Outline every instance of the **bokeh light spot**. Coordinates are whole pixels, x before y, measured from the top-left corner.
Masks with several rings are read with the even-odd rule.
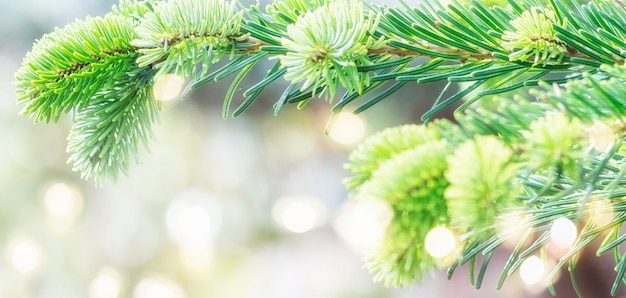
[[[531,256],[524,260],[520,267],[520,276],[523,282],[527,285],[531,285],[536,284],[542,280],[543,280],[545,273],[545,268],[543,263],[539,257],[535,256]]]
[[[133,293],[133,298],[184,298],[185,294],[180,286],[169,279],[159,276],[150,276],[142,279],[135,287]]]
[[[115,298],[119,297],[121,291],[122,285],[122,279],[119,273],[115,270],[111,268],[102,268],[91,282],[89,286],[89,298]]]
[[[358,116],[351,113],[341,112],[336,117],[328,134],[331,139],[337,143],[347,145],[356,143],[360,141],[363,137],[365,133],[365,124],[363,120]]]
[[[606,124],[600,121],[596,121],[592,126],[588,128],[587,132],[589,137],[590,145],[600,152],[609,152],[611,148],[612,148],[616,141],[616,135],[613,129]]]
[[[436,258],[442,258],[447,256],[451,254],[454,250],[456,246],[456,242],[454,234],[448,229],[444,227],[435,227],[429,231],[425,238],[425,247],[428,253],[432,256]]]
[[[40,268],[42,257],[40,248],[34,243],[28,240],[22,239],[18,239],[11,242],[10,243],[7,250],[7,255],[9,263],[14,269],[23,274],[30,274],[36,272]]]
[[[334,222],[334,229],[345,242],[357,253],[362,253],[378,244],[392,216],[392,211],[389,205],[381,200],[360,198],[360,199],[347,201],[341,208]]]
[[[167,102],[167,101],[171,101],[179,97],[183,86],[185,82],[184,78],[177,75],[171,74],[167,74],[159,77],[156,80],[153,87],[153,94],[156,100]]]
[[[201,207],[190,204],[186,202],[177,202],[175,201],[168,207],[166,217],[167,226],[171,236],[179,245],[192,247],[199,246],[208,241],[211,236],[211,229],[212,223],[207,212]]]
[[[276,222],[282,226],[287,230],[294,233],[303,233],[311,230],[317,226],[321,221],[322,214],[321,207],[317,199],[301,197],[291,197],[287,196],[280,199],[274,204],[273,212]]]
[[[59,182],[52,185],[48,188],[44,196],[44,204],[47,211],[53,217],[65,220],[72,220],[79,215],[83,207],[83,200],[81,194],[74,188],[64,183]]]
[[[554,221],[550,231],[551,239],[554,244],[560,248],[569,248],[575,241],[577,237],[577,228],[575,224],[570,220],[564,217],[561,217]]]
[[[291,231],[297,233],[302,233],[310,230],[314,227],[316,220],[316,214],[314,208],[308,204],[301,202],[293,202],[285,208],[282,214],[282,220],[286,228]]]

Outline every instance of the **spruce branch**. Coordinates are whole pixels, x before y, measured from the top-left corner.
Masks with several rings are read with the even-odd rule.
[[[153,138],[151,127],[153,123],[158,121],[159,104],[152,95],[151,86],[141,78],[152,75],[153,70],[147,70],[134,66],[134,59],[128,59],[130,69],[134,68],[134,71],[116,78],[113,84],[109,88],[100,90],[91,98],[88,106],[77,113],[68,138],[68,152],[73,153],[68,160],[74,164],[74,170],[81,172],[82,177],[86,179],[93,178],[97,186],[110,179],[116,181],[119,172],[127,172],[131,159],[138,160],[139,150],[142,145],[145,150],[149,148],[148,141]]]
[[[547,85],[542,93],[535,93],[539,101],[531,101],[521,98],[500,101],[496,109],[481,109],[467,110],[457,118],[458,124],[438,120],[426,126],[406,127],[402,130],[426,131],[439,136],[454,148],[448,158],[446,176],[449,185],[443,194],[430,192],[430,198],[443,198],[447,206],[447,212],[437,217],[450,219],[442,223],[457,233],[464,250],[453,267],[475,261],[478,254],[489,255],[505,242],[523,234],[503,271],[499,286],[532,254],[546,247],[551,238],[547,233],[556,219],[565,218],[581,223],[583,228],[577,240],[558,261],[552,276],[565,264],[573,264],[581,251],[597,238],[608,237],[598,250],[598,254],[613,250],[626,239],[615,235],[615,229],[624,222],[622,216],[614,212],[621,209],[625,167],[622,148],[624,106],[615,103],[626,94],[623,84],[626,68],[620,67],[602,67],[609,78],[591,76],[566,84],[563,89]],[[402,153],[430,144],[418,142],[389,154],[384,149],[394,147],[389,145],[376,149],[379,144],[403,144],[405,136],[389,130],[374,136],[352,154],[347,169],[357,175],[347,185],[356,189],[355,197],[375,197],[379,183],[375,180],[389,178],[384,189],[404,189],[407,183],[418,188],[424,181],[416,174],[403,179],[379,172],[401,172],[397,159]],[[375,250],[370,267],[374,272],[395,272],[382,274],[387,282],[394,284],[403,281],[397,275],[402,275],[403,261],[389,259],[389,252],[382,254]],[[501,159],[502,163],[498,167],[495,156],[514,151],[516,155]],[[443,264],[441,260],[422,270],[429,271]],[[488,154],[476,156],[480,151],[503,147]],[[394,254],[403,254],[404,248],[396,244]],[[485,273],[482,269],[475,281],[478,286]],[[503,194],[509,196],[507,203],[497,201]],[[532,236],[537,237],[535,242],[528,244],[525,239]],[[406,275],[405,283],[411,284],[412,277]],[[513,218],[514,224],[506,224],[506,218]],[[425,219],[420,226],[430,226],[429,221]],[[396,216],[390,226],[402,220]],[[622,262],[621,254],[616,260],[616,266]],[[516,165],[503,175],[511,163]],[[504,142],[499,145],[489,145],[489,142]],[[425,242],[423,237],[410,242]],[[607,217],[609,221],[599,222],[599,218]],[[618,265],[618,274],[622,274],[624,269]],[[395,171],[387,168],[395,165],[399,167]],[[414,169],[424,169],[418,162]],[[362,175],[365,166],[369,176]],[[391,237],[397,232],[389,232],[386,236]],[[614,231],[609,236],[605,236],[607,231]]]
[[[232,114],[242,114],[268,87],[283,77],[290,83],[273,107],[276,114],[288,103],[301,107],[318,96],[332,102],[335,113],[360,100],[354,112],[361,112],[378,104],[409,83],[448,82],[431,109],[421,116],[428,124],[391,128],[371,137],[352,153],[347,169],[355,175],[345,181],[355,196],[377,197],[390,206],[394,214],[380,248],[371,253],[367,263],[378,279],[395,286],[410,284],[432,269],[451,265],[450,275],[459,264],[477,265],[477,254],[486,256],[480,270],[472,281],[479,288],[495,249],[523,234],[505,263],[498,287],[533,254],[545,254],[554,221],[567,218],[580,228],[580,233],[553,269],[553,275],[565,266],[574,267],[581,251],[595,239],[605,238],[597,254],[613,252],[618,275],[612,289],[614,294],[626,272],[626,260],[618,248],[626,239],[619,230],[625,221],[626,152],[622,144],[626,129],[626,88],[626,12],[621,1],[594,0],[583,4],[576,1],[453,1],[446,5],[434,1],[396,8],[363,3],[357,0],[278,0],[264,8],[253,6],[248,8],[223,0],[122,1],[103,17],[78,20],[37,40],[16,74],[17,101],[35,121],[56,122],[63,114],[73,112],[76,120],[69,135],[70,160],[83,177],[101,183],[125,171],[152,137],[151,126],[158,121],[159,105],[152,93],[157,81],[172,75],[190,80],[181,98],[210,82],[235,76],[224,101],[223,116],[227,117],[241,81],[265,59],[275,62],[262,79],[242,92],[243,99]],[[425,242],[432,229],[444,227],[456,235],[457,248],[445,257],[432,256]],[[439,110],[462,100],[454,122],[434,119]],[[447,92],[449,86],[459,83],[463,87],[452,95]],[[529,89],[532,99],[511,92]],[[508,217],[518,219],[514,226],[502,221]],[[224,60],[224,65],[214,70],[215,63]]]
[[[234,41],[246,37],[241,32],[242,11],[236,11],[235,2],[228,2],[217,0],[204,1],[188,0],[162,2],[146,15],[135,29],[138,37],[131,42],[141,54],[136,61],[139,67],[151,66],[159,70],[155,76],[171,73],[185,77],[195,74],[195,66],[202,63],[201,74],[205,73],[212,64],[219,60]]]
[[[104,18],[89,18],[77,21],[42,37],[24,59],[23,66],[16,73],[16,90],[18,103],[26,106],[21,113],[33,115],[35,121],[56,122],[61,114],[69,112],[73,109],[85,107],[88,101],[99,89],[106,88],[111,84],[110,76],[126,72],[124,60],[135,53],[135,48],[129,43],[136,36],[133,30],[133,22],[125,17],[111,16]]]

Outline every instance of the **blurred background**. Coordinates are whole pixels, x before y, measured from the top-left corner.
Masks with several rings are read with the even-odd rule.
[[[343,168],[349,153],[364,137],[383,128],[406,123],[416,123],[442,87],[435,85],[408,87],[357,117],[348,114],[340,117],[329,135],[323,134],[332,107],[322,100],[314,101],[301,111],[288,105],[278,117],[274,116],[272,106],[283,90],[273,87],[241,117],[225,120],[221,119],[221,106],[228,82],[214,83],[198,90],[187,101],[174,100],[166,103],[149,153],[143,151],[141,164],[133,166],[128,177],[122,176],[118,183],[95,188],[92,181],[82,181],[67,162],[66,139],[71,123],[71,116],[64,117],[57,125],[33,124],[30,119],[18,115],[21,107],[16,106],[12,81],[23,57],[37,38],[78,18],[105,15],[117,1],[73,0],[23,0],[0,2],[0,66],[0,297],[93,298],[131,297],[136,298],[237,297],[247,298],[418,297],[525,297],[544,291],[542,286],[525,286],[518,277],[511,277],[502,291],[494,291],[500,259],[493,260],[494,268],[480,291],[470,286],[466,267],[458,269],[452,281],[447,281],[444,272],[435,273],[422,284],[409,289],[392,289],[376,282],[363,266],[363,249],[379,234],[387,212],[376,203],[351,200],[341,182],[348,174]],[[247,88],[265,73],[252,74]]]

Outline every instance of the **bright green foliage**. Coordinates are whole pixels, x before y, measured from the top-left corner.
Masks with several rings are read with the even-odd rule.
[[[504,46],[515,51],[508,56],[511,61],[527,61],[530,57],[535,64],[540,63],[546,64],[555,59],[557,63],[561,61],[567,51],[567,44],[559,39],[556,35],[556,31],[553,25],[559,22],[555,13],[550,9],[542,9],[534,7],[529,10],[523,12],[521,16],[511,21],[511,24],[516,31],[505,31],[502,37],[505,41]],[[566,27],[566,24],[558,24],[561,26]]]
[[[75,117],[75,122],[69,135],[68,152],[72,153],[70,160],[74,165],[74,170],[81,172],[82,177],[86,179],[94,178],[97,185],[109,179],[117,180],[118,172],[126,172],[132,159],[138,160],[138,154],[141,146],[148,150],[148,140],[152,139],[151,125],[158,120],[159,104],[153,98],[150,85],[145,82],[137,82],[139,77],[146,76],[146,70],[133,66],[136,57],[132,57],[125,62],[135,71],[114,79],[113,85],[96,93],[90,101],[88,106],[77,113]]]
[[[435,130],[418,125],[406,125],[402,126],[389,128],[369,138],[350,154],[350,163],[346,167],[354,176],[344,181],[348,188],[354,188],[359,186],[370,178],[373,172],[379,168],[383,162],[404,151],[425,143],[435,141],[440,139]]]
[[[24,59],[22,68],[16,72],[17,102],[25,106],[22,113],[32,115],[35,121],[56,122],[61,114],[86,107],[90,98],[101,89],[111,85],[110,77],[125,74],[127,63],[123,62],[135,51],[129,42],[136,37],[133,30],[134,26],[131,19],[118,16],[110,16],[105,18],[88,18],[83,21],[77,21],[42,37],[34,46]]]
[[[576,118],[570,119],[562,113],[548,113],[544,117],[531,122],[529,130],[525,134],[527,142],[524,147],[527,157],[529,167],[536,170],[551,170],[558,174],[565,174],[566,176],[576,178],[582,165],[579,164],[584,156],[584,151],[587,146],[586,134],[582,125]]]
[[[444,176],[448,184],[443,190],[448,220],[439,222],[452,228],[458,233],[457,239],[465,250],[452,268],[469,262],[474,269],[477,254],[486,255],[485,263],[472,281],[479,287],[494,250],[505,241],[519,241],[518,246],[507,262],[497,287],[501,287],[506,277],[513,273],[525,258],[542,249],[550,239],[548,232],[553,221],[561,217],[567,217],[577,221],[593,218],[586,227],[587,231],[570,253],[560,260],[554,271],[574,260],[591,239],[597,239],[606,230],[617,231],[621,219],[600,225],[596,221],[598,216],[611,214],[611,210],[623,210],[621,196],[626,195],[619,185],[624,182],[626,167],[623,154],[615,152],[619,148],[624,148],[614,134],[623,129],[623,120],[626,110],[619,99],[626,98],[625,67],[602,67],[603,79],[594,77],[573,81],[560,88],[549,86],[543,91],[533,92],[541,101],[533,102],[523,98],[505,99],[490,109],[484,108],[471,109],[457,115],[458,125],[445,121],[437,121],[427,126],[409,126],[386,130],[369,138],[351,155],[351,163],[346,166],[356,175],[347,180],[349,186],[356,188],[355,195],[372,195],[372,189],[385,189],[376,196],[391,200],[390,207],[404,200],[425,206],[427,205],[407,192],[401,200],[396,198],[411,180],[391,173],[405,173],[409,171],[396,164],[397,168],[384,174],[380,168],[396,158],[389,152],[409,152],[446,140],[448,146]],[[396,235],[414,235],[415,230],[427,233],[414,227],[406,227],[402,233],[390,227],[386,236],[396,240],[384,242],[368,260],[369,267],[379,279],[393,285],[409,285],[434,267],[417,267],[415,256],[423,248],[412,238],[403,238]],[[602,149],[592,149],[587,135],[600,124],[600,129],[613,131],[600,134]],[[612,235],[598,251],[602,253],[616,249],[615,244],[625,240]],[[435,200],[441,197],[438,191],[423,186],[422,191],[430,191],[429,198]],[[514,240],[521,235],[527,236],[537,232],[537,240],[529,245],[525,238]],[[431,223],[420,218],[411,221],[432,229]],[[419,262],[433,265],[428,256],[420,255]],[[371,182],[377,176],[385,182],[384,187]],[[395,213],[392,222],[403,219],[401,213]],[[426,172],[421,165],[413,165],[415,171]],[[424,132],[429,132],[433,139],[424,138]],[[537,160],[545,162],[542,166],[538,166]],[[501,221],[509,218],[516,223]],[[394,225],[399,231],[403,225]],[[416,173],[411,177],[422,177]],[[603,204],[614,204],[611,208]],[[406,255],[413,257],[399,258]]]
[[[503,214],[503,211],[513,207],[519,194],[519,185],[516,179],[519,166],[513,160],[513,151],[494,136],[480,136],[459,145],[448,159],[448,169],[444,176],[450,184],[445,191],[445,197],[447,202],[448,210],[453,226],[466,233],[478,227],[489,228],[494,226],[497,217]]]
[[[275,1],[271,4],[266,7],[267,13],[273,18],[282,20],[290,24],[296,22],[300,15],[316,9],[320,7],[326,6],[334,0],[313,0],[309,1],[291,0],[287,0],[285,1]]]
[[[162,75],[175,74],[190,81],[181,98],[209,82],[235,76],[224,101],[223,116],[229,116],[231,103],[239,97],[239,83],[265,59],[274,62],[263,78],[241,93],[242,99],[232,115],[242,114],[267,88],[282,77],[291,82],[275,103],[274,114],[289,104],[302,105],[319,96],[331,101],[343,90],[332,110],[336,113],[360,101],[354,110],[356,114],[378,104],[406,85],[445,81],[445,89],[421,118],[430,123],[388,129],[370,138],[354,151],[346,168],[355,175],[345,180],[357,198],[361,196],[376,197],[388,204],[394,213],[381,246],[368,257],[368,266],[378,279],[395,286],[408,285],[438,266],[451,263],[450,275],[456,267],[468,263],[473,273],[480,254],[484,263],[470,281],[479,288],[494,252],[504,241],[518,242],[504,266],[497,288],[531,255],[545,251],[552,222],[565,216],[584,227],[575,244],[557,261],[551,277],[566,265],[572,270],[581,251],[596,239],[604,239],[596,253],[613,252],[617,275],[611,292],[615,293],[626,272],[626,259],[619,248],[626,240],[621,228],[626,221],[626,148],[621,144],[626,131],[626,10],[621,1],[595,0],[582,4],[577,1],[468,1],[451,1],[446,4],[430,1],[393,8],[351,0],[276,0],[263,11],[255,6],[245,8],[224,0],[123,1],[104,17],[78,20],[41,38],[27,55],[16,75],[17,101],[35,121],[56,121],[63,113],[74,112],[75,122],[70,132],[68,149],[76,171],[99,184],[125,171],[151,138],[151,125],[158,121],[159,104],[154,99],[152,87]],[[456,232],[457,253],[444,261],[431,256],[425,250],[424,237],[435,226],[445,226]],[[462,101],[453,121],[433,120],[441,109]],[[501,220],[512,214],[520,217],[516,224],[503,229]],[[214,71],[212,66],[225,55],[230,60]],[[478,100],[486,97],[491,100],[481,105]],[[611,218],[607,221],[597,220],[603,215]]]
[[[398,286],[411,283],[415,280],[421,281],[423,272],[427,272],[435,268],[437,260],[430,256],[425,249],[424,240],[428,232],[434,227],[448,222],[446,203],[443,197],[443,193],[448,183],[443,175],[447,167],[446,158],[451,146],[444,141],[435,141],[400,152],[382,163],[378,169],[373,172],[371,178],[359,189],[358,196],[379,198],[388,202],[393,210],[393,217],[388,227],[382,247],[373,251],[369,257],[368,267],[377,273],[376,279],[385,281],[387,285]]]
[[[610,65],[614,63],[623,64],[626,53],[624,50],[624,45],[626,38],[626,30],[623,25],[626,21],[626,15],[624,15],[624,5],[621,1],[599,0],[590,2],[583,5],[574,4],[574,9],[560,1],[555,1],[556,6],[561,14],[561,19],[567,19],[568,23],[568,27],[554,26],[557,31],[557,37],[564,41],[568,47],[568,51],[574,50],[581,53],[590,58],[599,62]]]
[[[359,73],[357,66],[367,66],[372,64],[368,56],[368,50],[378,48],[382,45],[382,39],[376,40],[371,36],[376,28],[380,16],[372,12],[366,13],[362,2],[354,0],[338,0],[328,5],[320,7],[299,17],[295,23],[287,27],[287,36],[280,41],[288,52],[284,55],[278,57],[287,71],[285,78],[295,83],[304,82],[300,89],[305,90],[311,87],[315,90],[321,87],[320,95],[328,91],[327,98],[334,98],[340,85],[350,92],[362,93],[364,88],[369,85],[369,78],[366,73]]]
[[[135,30],[140,37],[131,42],[137,47],[142,55],[137,59],[137,63],[141,68],[149,65],[160,70],[156,76],[172,72],[182,76],[188,76],[194,73],[195,66],[199,63],[203,63],[203,72],[207,71],[209,66],[221,58],[228,48],[234,41],[242,36],[241,29],[242,11],[236,11],[235,2],[226,2],[219,0],[198,1],[194,0],[179,0],[177,1],[169,1],[155,7],[154,11],[145,15],[141,23]]]
[[[119,4],[112,7],[110,14],[124,16],[132,18],[139,21],[148,13],[153,11],[154,7],[155,6],[162,2],[156,0],[148,1],[121,0],[120,0]]]
[[[508,1],[504,0],[480,0],[477,2],[479,2],[485,6],[489,7],[494,6],[505,7],[508,5]],[[472,0],[441,0],[438,2],[445,6],[451,4],[455,1],[460,4],[466,6],[468,6],[472,4]]]
[[[149,82],[154,72],[146,68],[138,68],[135,63],[138,54],[130,43],[137,36],[134,32],[134,23],[132,18],[111,14],[103,18],[89,18],[84,21],[78,21],[43,37],[26,56],[23,67],[16,73],[17,82],[18,102],[27,103],[22,113],[34,115],[36,121],[57,121],[61,114],[73,111],[76,122],[73,126],[69,138],[68,151],[74,154],[69,159],[84,178],[94,178],[98,185],[109,179],[116,180],[119,171],[126,172],[132,154],[137,154],[139,148],[138,143],[143,143],[146,148],[150,135],[150,124],[155,121],[157,106],[148,96],[151,92]]]

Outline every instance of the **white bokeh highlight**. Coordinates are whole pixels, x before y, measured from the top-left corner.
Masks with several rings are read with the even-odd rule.
[[[80,191],[72,186],[62,182],[58,182],[49,186],[46,190],[43,199],[43,204],[47,213],[48,221],[49,224],[52,229],[58,232],[65,232],[70,229],[81,214],[84,207],[84,200]]]
[[[288,231],[295,233],[304,233],[313,229],[322,224],[325,218],[325,208],[318,199],[310,197],[300,196],[285,196],[276,201],[273,207],[273,215],[275,222]]]
[[[123,283],[122,278],[119,272],[114,269],[110,268],[102,268],[97,274],[91,282],[90,282],[88,290],[89,294],[89,298],[116,298],[120,297],[121,289],[122,291]]]
[[[535,256],[531,256],[524,260],[520,267],[520,277],[524,284],[529,285],[533,285],[537,284],[544,279],[545,273],[545,267],[542,261],[539,257]]]
[[[615,133],[613,129],[609,126],[603,122],[599,121],[595,121],[587,130],[588,135],[590,144],[593,148],[601,152],[608,153],[615,143],[617,138]]]
[[[448,228],[442,227],[435,227],[429,231],[425,238],[425,249],[432,257],[437,258],[443,258],[450,255],[454,251],[456,247],[456,242],[455,235]]]
[[[572,244],[576,241],[578,235],[576,226],[571,220],[564,217],[562,217],[555,220],[552,225],[550,230],[551,240],[553,244],[560,248],[565,249],[570,248]]]
[[[181,286],[176,283],[170,279],[162,276],[154,275],[156,276],[148,276],[139,281],[135,287],[133,291],[133,298],[187,298]]]
[[[361,254],[368,249],[373,248],[379,241],[383,235],[392,216],[392,211],[389,205],[378,199],[361,198],[358,199],[346,201],[340,209],[334,221],[333,226],[335,231],[348,245],[356,254]]]
[[[361,117],[352,113],[344,112],[340,112],[336,117],[329,130],[328,135],[334,142],[345,145],[350,145],[354,144],[358,142],[363,138],[366,131],[365,123]]]
[[[153,86],[153,94],[155,99],[159,101],[166,102],[172,101],[180,97],[181,92],[185,81],[183,77],[173,74],[166,74],[157,78]]]
[[[7,260],[11,267],[21,274],[28,275],[35,273],[40,269],[43,257],[41,249],[39,245],[28,239],[24,238],[16,238],[9,242],[6,253]]]
[[[190,189],[177,194],[167,207],[165,213],[165,222],[170,239],[179,246],[183,260],[185,260],[185,255],[199,255],[199,252],[210,250],[218,233],[221,222],[221,211],[216,198],[209,193],[201,189]]]

